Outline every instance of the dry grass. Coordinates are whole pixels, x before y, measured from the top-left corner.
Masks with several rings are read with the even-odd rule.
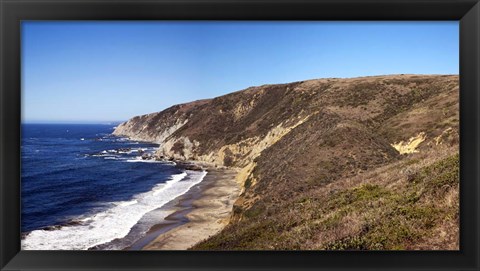
[[[458,174],[459,170],[458,157],[454,147],[442,147],[428,153],[421,153],[413,155],[403,160],[354,177],[334,182],[319,189],[310,191],[303,197],[281,204],[276,208],[259,201],[244,213],[244,219],[229,226],[220,234],[196,246],[195,249],[263,249],[288,250],[292,249],[351,250],[399,250],[432,249],[458,249],[458,212],[459,208],[458,189]]]
[[[195,159],[223,166],[240,167],[255,165],[245,170],[243,192],[234,207],[231,223],[220,233],[197,245],[195,249],[440,249],[458,249],[458,163],[458,90],[458,76],[392,75],[345,79],[332,78],[254,87],[205,101],[175,106],[159,113],[135,118],[120,129],[127,135],[157,139],[166,150],[163,156],[181,159]],[[395,143],[404,142],[419,134],[423,135],[413,154],[402,155],[391,146]],[[266,146],[260,146],[270,134],[279,135]],[[293,127],[282,133],[272,133],[279,127]],[[237,146],[224,151],[225,146]]]

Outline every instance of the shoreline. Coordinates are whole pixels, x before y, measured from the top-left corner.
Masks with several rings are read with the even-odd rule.
[[[130,246],[125,250],[185,250],[191,247],[197,243],[215,234],[221,230],[228,224],[234,204],[240,194],[241,188],[236,179],[239,170],[221,168],[210,168],[207,169],[207,174],[201,182],[190,189],[189,191],[178,198],[167,208],[173,212],[164,219],[161,223],[157,224],[150,229],[145,236]]]

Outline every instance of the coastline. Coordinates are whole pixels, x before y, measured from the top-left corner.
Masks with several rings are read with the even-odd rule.
[[[234,204],[240,194],[241,188],[236,179],[238,171],[234,169],[207,168],[207,174],[202,182],[195,186],[188,192],[177,199],[173,206],[168,206],[174,212],[166,217],[163,222],[152,227],[145,237],[138,241],[127,249],[134,250],[185,250],[191,247],[197,243],[215,234],[224,228],[228,224]]]

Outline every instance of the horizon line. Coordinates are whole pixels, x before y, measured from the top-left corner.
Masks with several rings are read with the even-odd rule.
[[[37,120],[39,121],[33,120],[34,121],[30,120],[31,121],[23,121],[19,122],[23,125],[24,124],[93,124],[112,125],[119,124],[124,122],[127,120],[117,121],[107,121],[79,120],[80,121],[73,120],[69,121],[65,120]]]

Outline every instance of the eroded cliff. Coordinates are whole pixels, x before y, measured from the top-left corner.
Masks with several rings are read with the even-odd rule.
[[[356,248],[349,240],[367,235],[370,216],[383,217],[379,214],[366,216],[357,210],[344,211],[333,223],[347,223],[354,215],[359,219],[350,228],[328,235],[323,223],[326,218],[335,216],[335,212],[324,211],[317,213],[304,210],[313,199],[320,209],[332,203],[331,195],[342,195],[357,186],[368,185],[366,193],[371,193],[370,188],[391,189],[391,193],[413,191],[403,180],[409,177],[399,171],[406,170],[420,172],[430,165],[458,152],[458,75],[392,75],[345,79],[320,79],[284,84],[253,87],[216,98],[173,106],[161,112],[135,117],[117,127],[113,134],[127,136],[136,140],[152,141],[161,144],[156,154],[159,157],[207,162],[214,165],[240,168],[239,180],[244,188],[235,206],[231,223],[220,233],[196,247],[202,249],[267,249]],[[392,248],[392,243],[381,241],[369,242],[355,239],[366,249],[377,247]],[[383,168],[398,178],[380,181],[369,175]],[[407,238],[420,238],[417,231],[403,238],[398,248],[418,248]],[[441,231],[445,225],[440,222],[444,215],[436,212],[432,228]],[[458,230],[446,234],[453,240],[451,247],[458,246]],[[449,184],[449,198],[458,190],[458,181]],[[306,236],[305,227],[310,227],[311,240],[299,239],[300,233]],[[430,198],[423,198],[424,201],[446,196],[431,191]],[[390,194],[381,189],[383,201]],[[418,161],[405,166],[401,161]],[[453,212],[456,203],[450,203]],[[377,221],[370,229],[382,223]],[[413,207],[424,208],[421,200],[419,206]],[[318,225],[309,225],[316,220]],[[438,244],[429,239],[433,246]]]

